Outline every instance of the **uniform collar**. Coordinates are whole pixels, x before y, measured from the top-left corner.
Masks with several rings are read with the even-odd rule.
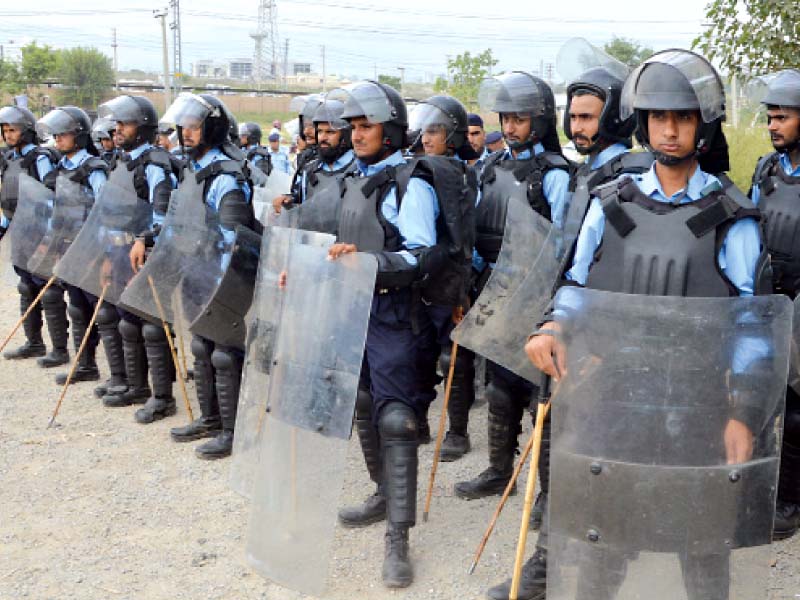
[[[131,159],[134,160],[141,156],[143,153],[153,147],[150,143],[144,143],[139,146],[128,153]]]
[[[787,175],[792,176],[800,176],[800,164],[797,168],[793,168],[792,165],[791,160],[787,152],[781,152],[779,155],[779,161],[784,170]]]
[[[348,150],[333,162],[332,166],[322,161],[320,162],[322,170],[335,171],[340,170],[348,165],[352,162],[354,158],[354,154],[353,150]]]
[[[192,163],[195,170],[199,170],[206,167],[213,162],[220,159],[221,156],[224,157],[224,155],[221,150],[217,147],[213,147],[206,152],[199,160],[192,160]]]
[[[656,162],[647,172],[640,175],[638,179],[640,190],[648,196],[658,201],[671,202],[680,199],[680,203],[691,202],[699,200],[715,189],[722,189],[721,184],[717,178],[702,171],[698,165],[689,179],[687,186],[670,197],[667,197],[656,174]]]
[[[248,151],[260,148],[260,145],[258,144],[253,144],[246,147],[247,152]]]
[[[30,143],[24,146],[19,153],[15,148],[12,152],[12,156],[15,158],[23,156],[26,156],[37,147],[34,144]]]
[[[530,149],[526,149],[521,152],[515,157],[514,157],[510,148],[507,148],[503,156],[503,160],[529,160],[532,156]],[[545,151],[543,146],[540,142],[533,145],[533,155],[539,155]]]
[[[359,170],[363,176],[371,176],[385,169],[390,166],[396,166],[404,163],[405,161],[401,151],[397,150],[386,158],[372,165],[366,165],[360,160],[356,158],[357,165]]]
[[[591,159],[590,166],[591,170],[597,170],[612,160],[628,151],[628,149],[623,143],[614,143],[598,153],[592,158],[590,157],[586,157]]]
[[[91,157],[86,149],[81,149],[74,154],[72,158],[70,158],[66,155],[63,156],[60,161],[60,165],[68,170],[72,170],[78,167]]]

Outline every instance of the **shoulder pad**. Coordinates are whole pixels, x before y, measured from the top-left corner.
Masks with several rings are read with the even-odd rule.
[[[195,176],[197,182],[201,182],[209,178],[224,174],[228,174],[236,177],[241,183],[245,179],[241,164],[238,160],[229,159],[225,160],[215,161],[196,172]]]
[[[754,184],[760,183],[769,172],[772,166],[778,162],[779,158],[778,152],[773,152],[759,158],[752,180]]]
[[[143,161],[145,165],[154,165],[166,170],[172,170],[172,164],[169,153],[162,148],[157,147],[153,147],[143,153]]]
[[[720,174],[716,175],[722,185],[722,190],[725,195],[739,206],[745,209],[755,209],[755,205],[753,203],[735,184],[725,172]]]
[[[81,165],[88,174],[95,171],[100,170],[107,174],[109,170],[108,164],[103,159],[99,157],[92,156]]]
[[[633,183],[633,179],[627,175],[623,175],[614,180],[596,187],[590,190],[590,195],[595,196],[603,200],[613,195],[617,195],[629,185]]]
[[[653,155],[649,152],[627,152],[621,155],[620,166],[620,172],[625,173],[641,173],[645,172],[651,168],[655,159]]]
[[[546,151],[538,154],[534,157],[540,164],[544,163],[545,170],[554,169],[560,169],[568,171],[572,170],[572,163],[560,154],[554,152]]]

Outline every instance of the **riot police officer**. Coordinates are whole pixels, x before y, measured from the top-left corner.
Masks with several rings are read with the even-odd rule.
[[[39,140],[35,130],[36,120],[34,116],[26,107],[7,106],[0,109],[0,131],[8,149],[0,158],[0,178],[3,184],[0,190],[0,205],[2,212],[0,227],[3,233],[8,227],[15,211],[18,199],[18,178],[20,173],[25,173],[41,182],[52,169],[60,157],[54,150],[38,147]],[[38,305],[23,323],[26,341],[23,345],[4,354],[6,359],[21,359],[33,357],[44,357],[46,350],[41,334],[42,326],[42,306]],[[43,286],[45,282],[25,270],[15,266],[15,270],[20,277],[19,287],[21,315],[26,312]],[[65,307],[62,306],[60,316],[63,322],[63,329],[50,330],[51,340],[55,351],[61,350],[64,354],[62,364],[67,361],[66,348],[66,322]]]
[[[449,96],[433,96],[418,104],[410,114],[410,129],[419,133],[414,145],[421,147],[425,155],[450,157],[454,163],[460,165],[463,179],[463,197],[455,200],[473,207],[477,199],[477,178],[473,169],[465,163],[477,158],[478,154],[468,140],[468,117],[465,109],[459,101]],[[461,305],[443,305],[424,297],[419,310],[421,340],[418,371],[419,400],[422,405],[429,405],[436,397],[435,387],[439,382],[436,366],[438,360],[443,375],[448,375],[453,357],[450,337],[459,313],[467,308],[467,298],[463,297]],[[474,401],[474,353],[462,347],[457,350],[448,405],[449,428],[441,446],[440,460],[447,462],[459,459],[470,450],[468,427],[469,410]],[[470,240],[474,240],[474,220],[466,236]]]
[[[257,123],[251,122],[247,122],[240,125],[238,131],[240,145],[249,161],[263,171],[267,176],[271,172],[272,164],[270,157],[270,153],[265,147],[261,145],[262,137],[262,132],[261,128]]]
[[[200,195],[196,200],[203,203],[224,237],[232,238],[237,225],[254,228],[255,219],[250,201],[251,190],[244,175],[238,149],[230,142],[229,135],[231,120],[227,109],[219,99],[211,95],[180,94],[161,121],[174,123],[183,147],[189,159],[187,177],[194,176]],[[201,416],[186,427],[172,428],[171,434],[173,441],[184,442],[210,437],[214,438],[196,448],[197,457],[207,459],[227,457],[231,452],[244,355],[237,349],[222,346],[195,334],[190,345],[194,358],[194,375]]]
[[[92,140],[96,145],[102,159],[106,161],[112,169],[118,153],[114,138],[115,130],[115,125],[113,121],[103,118],[98,118],[94,123],[92,127]]]
[[[623,176],[596,189],[579,234],[572,263],[565,277],[566,282],[596,289],[633,294],[706,297],[749,296],[769,288],[766,254],[761,243],[757,210],[738,189],[727,187],[713,174],[728,170],[727,144],[720,126],[725,116],[723,83],[711,65],[702,56],[678,49],[653,55],[627,79],[622,95],[620,117],[635,116],[639,137],[656,160],[645,174]],[[704,556],[688,551],[680,556],[689,600],[728,598],[728,590],[715,587],[727,571],[728,556]],[[603,585],[591,585],[592,573],[581,573],[577,598],[612,599],[624,578],[627,558],[608,550],[603,556]],[[558,380],[561,362],[553,332],[555,325],[546,321],[531,337],[525,349],[534,366]],[[518,599],[544,599],[546,591],[547,527],[540,534],[535,554],[524,564]],[[746,443],[746,428],[740,423],[731,428],[731,445],[738,447]],[[487,596],[496,600],[508,598],[510,581],[490,589]]]
[[[119,184],[128,183],[140,200],[152,206],[152,225],[145,230],[132,232],[137,238],[131,250],[134,266],[138,267],[144,259],[145,248],[152,245],[166,214],[171,194],[177,183],[170,157],[166,151],[153,145],[157,132],[158,115],[151,101],[142,96],[121,95],[99,106],[97,111],[101,117],[115,122],[115,137],[119,144],[120,160],[111,175],[112,179],[120,176]],[[173,369],[166,336],[161,325],[147,322],[126,311],[105,303],[98,313],[98,325],[110,367],[111,379],[96,393],[101,394],[105,407],[117,407],[145,403],[145,408],[135,414],[138,422],[148,423],[164,415],[164,411],[147,406],[146,402],[151,396],[151,389],[148,385],[148,366],[152,377],[154,389],[172,388]]]
[[[479,173],[492,151],[486,145],[486,132],[484,126],[484,121],[480,115],[473,113],[469,113],[468,118],[468,136],[469,142],[477,154],[477,158],[468,161],[470,165],[475,167]]]
[[[70,173],[72,181],[77,181],[91,197],[97,198],[107,180],[108,164],[98,156],[98,152],[91,140],[91,123],[87,114],[75,106],[63,106],[52,110],[37,122],[37,131],[41,137],[50,136],[55,139],[56,148],[63,155],[56,169],[50,172],[45,179],[45,184],[55,190],[58,175]],[[66,285],[69,301],[68,307],[74,346],[77,352],[86,333],[97,298],[72,285]],[[71,381],[73,383],[83,381],[96,381],[100,377],[95,357],[98,340],[97,325],[89,331],[87,342]],[[57,330],[66,327],[66,323],[61,321],[61,308],[64,293],[57,289],[48,299],[52,285],[43,298],[46,312],[49,305],[58,308],[53,312],[58,314],[53,324]],[[56,376],[56,383],[62,385],[67,381],[67,373]],[[51,367],[53,362],[65,361],[65,352],[46,365]],[[52,325],[48,317],[48,329]],[[42,357],[41,362],[45,361],[49,357]]]
[[[370,317],[361,379],[356,404],[356,427],[371,479],[377,483],[378,489],[362,506],[340,510],[339,519],[344,526],[361,527],[387,518],[386,547],[382,573],[384,584],[389,587],[404,587],[412,584],[413,574],[409,553],[409,528],[415,524],[416,512],[418,421],[423,411],[416,393],[418,337],[412,329],[412,283],[427,276],[434,277],[442,262],[444,250],[437,246],[436,220],[439,213],[437,196],[431,185],[417,177],[410,177],[402,190],[398,183],[405,163],[402,152],[407,145],[408,118],[405,104],[397,91],[385,84],[367,81],[331,93],[328,98],[344,101],[343,118],[350,123],[359,174],[344,178],[337,243],[330,248],[329,257],[334,259],[345,253],[360,251],[372,253],[378,261],[378,273]]]
[[[557,135],[555,105],[553,92],[544,81],[525,72],[516,71],[483,81],[479,95],[483,108],[499,113],[503,134],[509,149],[493,154],[488,158],[481,175],[481,196],[476,215],[477,228],[476,249],[479,258],[491,268],[497,260],[503,238],[509,197],[513,194],[525,194],[520,199],[558,227],[562,227],[569,198],[570,165],[561,153]],[[502,493],[511,477],[523,411],[530,404],[534,391],[532,384],[493,362],[486,362],[491,379],[485,393],[489,407],[488,431],[489,445],[489,467],[472,480],[457,483],[454,490],[457,496],[468,500]],[[489,277],[486,270],[483,280]]]
[[[787,70],[779,73],[770,81],[766,95],[761,101],[767,108],[767,125],[775,151],[761,158],[754,173],[751,198],[764,214],[766,221],[766,242],[771,258],[774,291],[795,298],[800,290],[800,239],[795,232],[800,213],[797,200],[800,189],[800,70]],[[791,387],[787,387],[785,419],[778,494],[774,527],[774,539],[784,539],[796,533],[800,524],[800,395]]]

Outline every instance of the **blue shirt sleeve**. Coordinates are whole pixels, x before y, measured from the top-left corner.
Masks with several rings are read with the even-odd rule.
[[[44,155],[37,156],[36,165],[37,171],[40,181],[43,181],[47,174],[54,170],[54,166],[51,162],[48,157]]]
[[[570,281],[585,285],[595,254],[602,240],[604,232],[605,218],[601,203],[598,198],[593,198],[577,239],[575,254],[572,267],[567,271],[565,278]]]
[[[760,198],[760,189],[758,185],[754,184],[751,190],[751,199],[754,205],[758,206],[758,205]]]
[[[754,282],[756,267],[761,251],[761,241],[759,229],[756,221],[750,217],[736,222],[728,231],[724,240],[718,256],[718,264],[730,281],[738,290],[740,296],[752,296],[754,292]]]
[[[551,219],[554,225],[560,229],[563,229],[566,209],[568,205],[570,197],[569,187],[570,179],[569,174],[565,171],[561,169],[552,169],[545,174],[543,181],[543,193],[550,206],[551,212]]]
[[[381,207],[383,216],[391,223],[397,226],[403,239],[403,245],[409,250],[433,246],[437,243],[436,230],[436,223],[439,213],[438,199],[432,187],[426,182],[417,178],[411,178],[409,182],[398,213],[395,187],[389,191]],[[417,259],[407,251],[399,252],[410,265],[417,265]]]
[[[97,199],[100,195],[101,191],[107,180],[107,175],[101,170],[95,170],[89,175],[88,179],[90,186],[93,190],[94,198]]]

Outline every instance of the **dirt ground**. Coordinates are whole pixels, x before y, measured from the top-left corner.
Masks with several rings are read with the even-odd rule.
[[[71,387],[54,429],[45,429],[60,391],[53,381],[55,372],[39,369],[33,360],[12,362],[0,359],[0,600],[69,600],[177,600],[248,599],[297,600],[307,597],[265,581],[246,564],[244,553],[249,504],[228,487],[229,461],[204,462],[194,458],[193,443],[182,445],[170,441],[168,428],[185,423],[188,417],[181,406],[177,415],[146,427],[135,423],[132,408],[107,409],[91,394],[95,384],[83,383]],[[388,591],[380,585],[380,571],[383,555],[383,524],[356,531],[337,528],[326,600],[481,599],[487,588],[510,574],[522,505],[522,493],[512,498],[475,574],[465,573],[497,500],[462,501],[451,494],[453,484],[476,474],[486,466],[486,404],[471,411],[472,452],[461,461],[441,465],[430,521],[412,529],[412,555],[416,572],[415,585],[404,591]],[[800,538],[774,544],[770,599],[800,598]],[[355,438],[351,443],[343,503],[357,502],[372,491]],[[0,283],[0,331],[4,336],[18,316],[18,295],[6,277]],[[420,516],[433,450],[430,444],[420,452]],[[440,403],[431,410],[431,425],[436,426]],[[530,423],[527,419],[522,441],[529,435]],[[9,347],[22,341],[21,331]],[[101,369],[108,371],[100,354]]]

